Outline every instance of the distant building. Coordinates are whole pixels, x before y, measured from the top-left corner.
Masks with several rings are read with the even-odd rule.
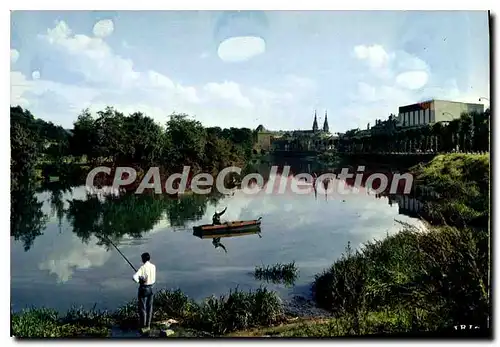
[[[329,131],[329,127],[327,117],[327,112],[325,112],[325,119],[321,130],[318,125],[317,115],[315,111],[312,129],[310,130],[298,130],[286,132],[284,135],[279,138],[272,138],[272,149],[276,151],[294,151],[298,152],[323,151],[328,150],[333,148],[336,137],[332,136]]]
[[[280,132],[265,130],[267,129],[261,129],[263,130],[257,132],[257,140],[255,145],[254,148],[255,149],[259,151],[264,150],[265,152],[269,152],[271,150],[273,141],[281,136]]]
[[[430,100],[425,102],[399,107],[399,111],[397,119],[398,126],[407,127],[418,126],[440,122],[448,122],[459,118],[463,113],[476,112],[480,113],[484,111],[484,105],[480,104],[466,103],[441,100]]]

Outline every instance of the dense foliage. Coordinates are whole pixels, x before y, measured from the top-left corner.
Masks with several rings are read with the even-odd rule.
[[[235,289],[225,296],[207,298],[201,303],[195,302],[179,290],[161,290],[155,293],[154,299],[155,305],[154,321],[156,322],[169,318],[173,318],[179,320],[183,328],[189,328],[204,332],[210,336],[221,335],[226,333],[251,327],[272,325],[281,322],[284,317],[283,305],[277,294],[264,288],[246,292]],[[16,313],[12,313],[12,334],[17,337],[30,337],[109,336],[111,327],[118,326],[124,329],[136,329],[138,324],[137,303],[135,300],[122,306],[114,312],[102,312],[94,310],[85,310],[81,308],[71,308],[63,318],[51,309],[31,309]]]
[[[321,275],[317,276],[314,285],[314,297],[318,305],[332,311],[335,316],[350,323],[348,334],[361,334],[367,318],[374,313],[385,313],[398,318],[396,326],[389,329],[390,332],[412,332],[448,329],[454,325],[463,324],[486,327],[489,314],[489,285],[488,234],[487,230],[459,229],[452,227],[440,227],[423,232],[409,228],[383,240],[367,244],[363,249],[355,251],[348,248],[345,254]]]
[[[489,177],[490,167],[489,154],[455,154],[439,155],[427,164],[419,164],[411,169],[416,179],[417,192],[424,204],[424,212],[427,219],[434,223],[454,225],[460,227],[471,226],[488,227],[490,194],[490,181]]]
[[[146,171],[152,165],[159,166],[170,172],[181,172],[183,165],[190,165],[193,171],[204,169],[211,171],[217,171],[224,167],[243,164],[252,154],[252,149],[256,140],[254,132],[246,128],[235,128],[223,129],[216,127],[206,128],[199,122],[184,114],[172,114],[164,125],[158,124],[151,118],[139,112],[125,115],[112,107],[108,107],[92,115],[88,109],[82,111],[74,123],[73,129],[68,130],[34,117],[29,111],[18,107],[11,107],[11,150],[12,154],[11,169],[15,183],[20,175],[34,175],[33,171],[35,167],[43,162],[58,166],[68,162],[96,165],[105,163],[114,166],[140,166]]]

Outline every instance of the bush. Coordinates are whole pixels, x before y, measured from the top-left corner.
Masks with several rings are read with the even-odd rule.
[[[71,323],[59,318],[55,310],[43,308],[33,308],[12,314],[11,323],[11,335],[21,338],[45,338],[50,337],[54,338],[67,337],[104,337],[108,336],[109,328],[96,322],[90,326],[81,321],[75,320]]]
[[[120,307],[114,312],[112,316],[115,321],[120,328],[125,329],[133,329],[138,327],[139,320],[138,311],[138,302],[136,298],[130,302]]]
[[[398,320],[376,327],[376,331],[387,329],[420,330],[435,330],[459,324],[469,324],[485,326],[489,311],[489,291],[488,282],[489,266],[488,231],[484,229],[457,228],[447,226],[422,231],[408,228],[381,241],[369,243],[359,251],[353,252],[348,245],[347,251],[332,267],[316,277],[313,286],[313,297],[318,305],[333,312],[335,316],[348,323],[343,331],[359,334],[370,312],[397,312]]]
[[[111,314],[106,311],[97,311],[94,309],[90,310],[86,310],[82,307],[72,307],[67,313],[65,317],[62,318],[62,322],[65,324],[78,324],[83,326],[100,327],[111,327],[112,323],[113,323],[112,319]]]
[[[154,311],[154,318],[159,320],[171,318],[180,319],[184,319],[190,315],[194,309],[195,303],[185,294],[179,289],[174,291],[163,289],[154,294],[154,303],[153,301]]]
[[[196,329],[209,332],[216,335],[222,335],[233,331],[245,329],[258,326],[264,326],[280,322],[284,316],[284,312],[282,302],[275,292],[269,291],[263,287],[253,292],[244,292],[237,289],[231,292],[226,296],[221,296],[217,298],[213,296],[208,298],[198,307],[196,312],[191,318],[189,322],[189,326]]]

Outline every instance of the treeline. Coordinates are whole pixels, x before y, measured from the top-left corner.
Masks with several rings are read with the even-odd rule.
[[[18,107],[11,107],[11,171],[13,184],[26,177],[33,177],[36,166],[42,162],[63,165],[69,163],[85,163],[90,165],[109,164],[114,166],[137,165],[144,167],[153,165],[160,166],[167,171],[180,171],[184,165],[190,165],[193,171],[202,169],[215,172],[229,165],[242,164],[251,156],[257,133],[247,128],[235,128],[223,129],[219,127],[206,128],[200,122],[190,118],[185,114],[172,114],[164,126],[140,112],[127,115],[109,106],[93,115],[87,110],[82,111],[72,129],[66,130],[49,122],[34,118],[30,111]]]
[[[489,152],[490,118],[491,114],[489,109],[482,113],[463,113],[460,118],[453,120],[446,124],[442,122],[414,127],[396,127],[397,120],[393,114],[387,120],[378,122],[368,133],[357,129],[348,130],[339,140],[338,151],[349,153],[357,152],[382,153],[395,152],[399,153],[434,152]]]

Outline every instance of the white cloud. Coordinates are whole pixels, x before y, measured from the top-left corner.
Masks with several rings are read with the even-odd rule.
[[[173,89],[175,88],[175,85],[171,79],[166,76],[154,71],[149,70],[147,74],[148,74],[149,81],[148,82],[152,85],[150,86],[162,88]]]
[[[313,92],[316,90],[317,86],[314,80],[313,80],[309,78],[299,76],[291,74],[285,76],[284,80],[285,86],[290,88],[291,89],[295,90],[300,89],[301,93],[306,92]]]
[[[240,87],[237,83],[228,81],[224,81],[223,83],[209,83],[204,86],[205,91],[209,93],[213,97],[214,97],[234,102],[238,106],[244,108],[252,108],[253,106],[252,102],[246,97],[242,93]]]
[[[136,82],[139,77],[139,73],[134,70],[132,61],[114,54],[109,46],[100,37],[90,37],[78,34],[73,35],[71,30],[64,21],[59,21],[53,29],[48,29],[47,34],[39,36],[52,48],[56,50],[55,54],[63,54],[61,58],[65,59],[64,64],[64,68],[69,69],[83,75],[88,82],[106,84],[108,85],[113,84],[117,87],[125,88]]]
[[[386,119],[390,113],[397,114],[399,106],[418,102],[424,95],[431,95],[435,97],[444,90],[444,86],[432,89],[426,87],[431,79],[431,71],[427,63],[419,57],[403,51],[390,52],[380,45],[361,45],[354,47],[354,56],[358,59],[368,62],[369,70],[360,77],[355,94],[351,96],[351,105],[343,110],[347,121],[353,128],[360,127],[364,129],[367,123],[374,124],[375,119]]]
[[[114,25],[112,20],[107,19],[105,20],[101,20],[96,23],[95,24],[93,28],[93,32],[96,37],[100,37],[102,38],[111,35],[114,30]]]
[[[19,51],[15,49],[11,49],[10,52],[10,60],[12,64],[16,63],[19,58]]]
[[[126,49],[131,49],[135,47],[131,45],[125,40],[123,40],[122,43],[122,47]]]
[[[47,259],[39,264],[39,270],[48,270],[51,274],[55,274],[59,283],[67,282],[72,277],[74,270],[88,269],[95,267],[99,267],[105,264],[111,256],[111,253],[106,251],[104,247],[97,245],[97,239],[93,236],[88,244],[84,244],[79,237],[73,234],[72,233],[70,243],[67,247],[61,248],[54,248],[53,251],[47,254]]]
[[[380,45],[373,45],[369,46],[363,45],[359,45],[354,47],[354,53],[356,57],[361,60],[366,60],[371,68],[381,68],[387,66],[392,56],[386,52],[384,48]]]
[[[40,79],[41,75],[40,77],[40,72],[37,70],[36,70],[32,72],[32,76],[31,74],[33,80],[36,80]]]
[[[19,105],[23,107],[29,107],[29,101],[23,97],[23,94],[28,91],[32,88],[33,82],[27,80],[25,76],[21,73],[13,70],[10,74],[11,84],[10,104],[14,106]]]
[[[396,77],[396,81],[399,86],[409,89],[413,90],[422,88],[426,85],[428,80],[428,76],[427,72],[423,71],[408,71],[400,74]]]
[[[245,36],[243,37],[234,37],[227,39],[220,43],[218,50],[218,54],[221,59],[226,62],[240,62],[248,60],[257,56],[265,52],[266,46],[265,41],[259,37]]]

